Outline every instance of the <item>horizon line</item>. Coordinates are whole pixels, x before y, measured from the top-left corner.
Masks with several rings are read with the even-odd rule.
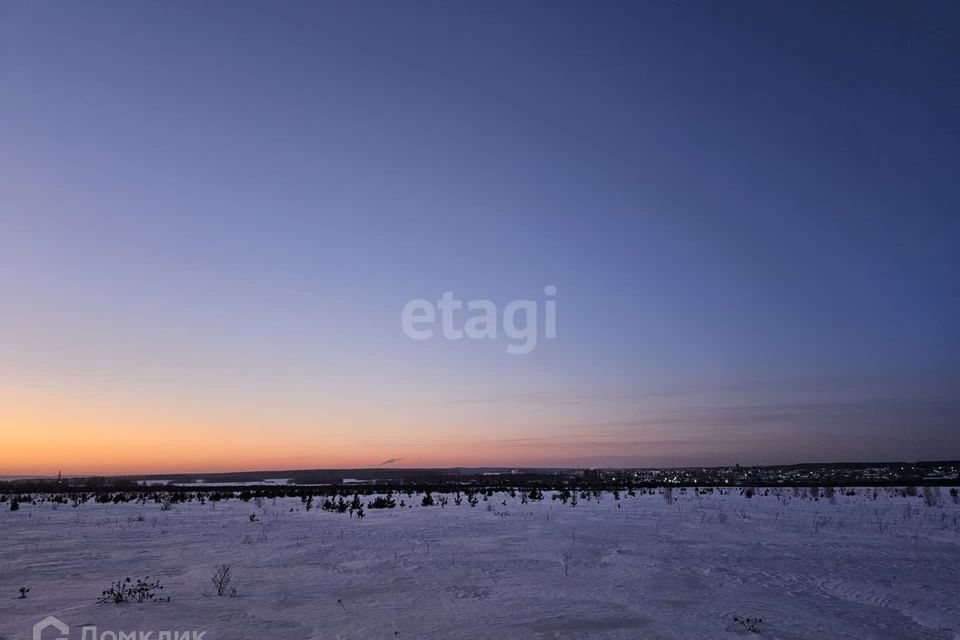
[[[320,472],[375,471],[425,472],[434,471],[479,471],[484,470],[555,471],[592,470],[598,469],[609,470],[668,470],[701,469],[794,467],[814,465],[823,466],[854,465],[876,465],[885,466],[901,464],[914,465],[943,464],[960,464],[960,459],[912,460],[842,460],[826,462],[802,462],[779,464],[745,464],[658,466],[495,466],[396,467],[390,466],[353,467],[331,467],[239,470],[221,471],[178,471],[163,473],[153,473],[55,474],[50,475],[28,474],[0,474],[0,480],[50,479],[60,477],[67,479],[88,478],[160,478],[164,476],[199,476],[253,474],[312,473]]]

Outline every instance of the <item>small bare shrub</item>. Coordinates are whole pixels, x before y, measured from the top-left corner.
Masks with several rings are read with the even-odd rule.
[[[941,496],[939,487],[924,486],[922,492],[924,501],[927,507],[934,507],[940,505]]]
[[[100,598],[98,598],[98,604],[123,604],[129,602],[141,603],[154,601],[161,602],[169,602],[170,598],[157,598],[157,592],[164,588],[158,580],[150,581],[150,576],[138,580],[134,583],[128,576],[125,580],[119,580],[108,589],[103,591]]]
[[[728,631],[739,630],[744,630],[751,633],[760,633],[760,624],[762,623],[762,619],[757,617],[747,617],[733,616],[733,622],[724,630]]]
[[[227,564],[222,564],[216,568],[215,575],[210,579],[216,590],[218,596],[221,597],[227,596],[235,598],[238,594],[237,588],[231,586],[232,578],[232,573],[231,566]]]

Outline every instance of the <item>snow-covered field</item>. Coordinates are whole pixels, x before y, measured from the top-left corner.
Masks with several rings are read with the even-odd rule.
[[[30,638],[34,624],[52,614],[71,626],[70,640],[81,640],[83,626],[97,626],[99,634],[154,631],[206,631],[205,640],[273,639],[484,638],[503,640],[534,638],[658,638],[903,639],[960,639],[960,507],[943,488],[939,505],[928,506],[923,499],[868,489],[817,501],[782,488],[768,495],[674,493],[672,505],[661,494],[582,501],[574,507],[551,499],[526,504],[500,493],[474,507],[454,505],[412,508],[368,511],[364,519],[315,510],[306,512],[298,499],[176,504],[166,512],[157,504],[23,505],[18,512],[0,504],[0,640]],[[112,581],[129,576],[159,578],[171,602],[115,605],[95,603]],[[238,597],[217,597],[210,580],[217,564],[231,564]],[[762,618],[757,636],[731,625],[734,615]],[[31,588],[26,599],[16,598],[21,585]],[[53,628],[43,638],[58,637]]]

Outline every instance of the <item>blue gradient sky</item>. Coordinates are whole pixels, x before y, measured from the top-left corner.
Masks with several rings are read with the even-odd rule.
[[[281,3],[9,3],[0,9],[0,430],[8,446],[0,454],[0,472],[116,472],[307,466],[371,466],[398,456],[404,465],[617,465],[770,463],[827,460],[960,458],[960,213],[960,78],[960,11],[954,3],[689,3]],[[547,284],[558,286],[558,337],[525,356],[507,355],[504,341],[411,341],[400,330],[400,311],[410,298],[436,299],[448,289],[465,299],[542,299]]]

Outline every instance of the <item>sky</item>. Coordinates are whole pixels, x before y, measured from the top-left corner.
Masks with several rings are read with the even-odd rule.
[[[88,3],[12,1],[0,6],[0,475],[133,473],[371,466],[667,466],[960,458],[960,38],[960,8],[954,3],[366,2]],[[439,301],[446,291],[462,301],[488,300],[496,306],[497,337],[446,339],[438,308],[431,339],[409,338],[401,314],[411,300]],[[539,317],[536,347],[517,355],[504,325],[530,318],[506,313],[515,300],[530,300]],[[454,329],[478,314],[466,306],[451,313]],[[555,304],[556,337],[547,337],[544,317]]]

